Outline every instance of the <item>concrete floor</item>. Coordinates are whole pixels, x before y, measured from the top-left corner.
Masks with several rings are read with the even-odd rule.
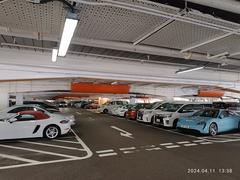
[[[227,180],[240,179],[239,153],[240,147],[240,133],[230,133],[226,135],[219,135],[215,138],[183,134],[171,129],[156,128],[145,124],[117,117],[110,116],[105,114],[99,114],[83,110],[74,110],[77,120],[77,124],[73,128],[73,133],[53,141],[42,139],[35,139],[4,141],[0,142],[0,180],[19,180],[20,177],[26,180],[84,180],[136,180],[173,179],[222,179]]]

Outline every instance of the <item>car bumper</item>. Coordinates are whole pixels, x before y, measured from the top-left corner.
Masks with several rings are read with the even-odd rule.
[[[159,125],[167,127],[172,127],[171,119],[167,117],[156,116],[154,121],[153,124],[155,125]]]
[[[202,125],[177,125],[177,129],[187,132],[197,132],[203,134],[208,134],[208,129]]]
[[[143,115],[139,117],[138,115],[137,120],[137,121],[149,123],[151,122],[151,118],[150,118],[149,114],[143,114]]]

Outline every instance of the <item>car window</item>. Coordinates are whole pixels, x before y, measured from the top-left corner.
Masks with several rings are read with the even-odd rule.
[[[179,113],[187,113],[194,112],[194,108],[193,104],[189,104],[184,106],[179,110]]]
[[[192,107],[193,105],[193,109],[194,111],[203,109],[205,107],[201,104],[193,104]]]
[[[215,109],[203,109],[205,110],[201,110],[197,112],[194,114],[192,115],[195,116],[206,117],[217,118],[219,113],[219,110]]]
[[[36,120],[35,116],[30,114],[24,114],[20,115],[16,117],[17,121],[25,121]]]
[[[212,106],[212,104],[203,104],[204,108],[211,108]]]
[[[220,113],[220,118],[223,118],[221,119],[226,118],[232,116],[232,114],[228,111],[222,111],[221,115]]]

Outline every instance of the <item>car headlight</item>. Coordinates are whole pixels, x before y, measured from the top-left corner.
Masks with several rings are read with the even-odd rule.
[[[169,115],[164,115],[165,118],[169,118],[172,117],[172,114],[167,114]]]

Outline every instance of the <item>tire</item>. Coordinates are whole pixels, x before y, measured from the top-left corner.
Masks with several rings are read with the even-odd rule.
[[[126,111],[124,114],[124,118],[126,118]]]
[[[103,112],[105,114],[109,113],[108,112],[108,109],[104,109]]]
[[[43,133],[43,137],[50,139],[54,139],[61,135],[61,134],[60,130],[61,131],[59,127],[55,125],[50,125],[45,128]]]
[[[175,119],[173,123],[173,128],[175,128],[176,129],[178,121],[178,119]]]
[[[154,123],[154,116],[152,116],[151,119],[150,124],[153,125]]]
[[[213,136],[217,135],[218,131],[218,128],[216,123],[211,123],[209,127],[209,133],[212,137]]]

